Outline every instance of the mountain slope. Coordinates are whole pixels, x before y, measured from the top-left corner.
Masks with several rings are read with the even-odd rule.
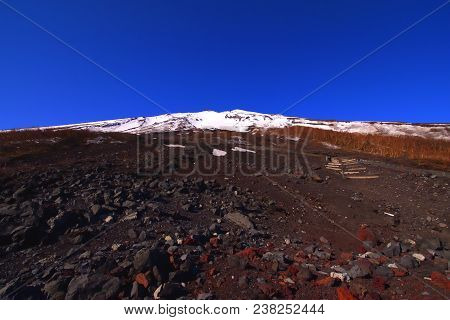
[[[293,126],[301,126],[343,132],[370,134],[393,135],[399,136],[406,135],[437,139],[450,140],[450,124],[417,124],[394,122],[331,121],[319,121],[302,118],[258,113],[241,110],[233,110],[222,112],[206,111],[195,113],[179,113],[159,115],[160,116],[129,118],[76,124],[41,128],[37,129],[84,129],[103,132],[118,132],[140,134],[150,132],[159,132],[168,131],[217,129],[241,132],[249,131],[253,128],[281,128]]]

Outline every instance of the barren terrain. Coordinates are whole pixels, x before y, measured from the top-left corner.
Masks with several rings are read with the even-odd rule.
[[[0,297],[4,299],[353,299],[447,299],[450,293],[449,268],[450,249],[449,216],[449,172],[424,169],[401,159],[392,160],[353,151],[345,151],[326,144],[266,135],[220,131],[154,133],[149,136],[69,131],[0,135]]]

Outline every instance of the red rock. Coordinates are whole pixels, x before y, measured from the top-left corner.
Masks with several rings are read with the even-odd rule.
[[[335,279],[328,276],[328,277],[323,278],[316,281],[315,282],[316,285],[323,286],[332,286],[334,284],[335,280]]]
[[[208,254],[205,254],[201,255],[199,259],[201,263],[207,263],[209,260],[209,256]]]
[[[219,242],[219,238],[217,237],[211,237],[209,241],[212,247],[218,247]]]
[[[358,253],[363,254],[367,252],[367,248],[362,245],[360,245],[357,249]]]
[[[289,274],[294,275],[294,276],[299,272],[299,268],[298,267],[294,265],[290,265],[287,270]]]
[[[236,255],[240,257],[246,257],[250,259],[256,256],[256,250],[253,248],[249,247],[237,253]]]
[[[403,277],[407,275],[408,274],[407,270],[406,270],[399,268],[392,268],[390,269],[394,272],[394,276],[397,277]]]
[[[149,283],[146,276],[142,273],[140,273],[136,275],[135,280],[137,283],[141,285],[145,288],[147,288],[149,285]]]
[[[388,259],[389,258],[383,255],[381,255],[378,259],[378,263],[381,265],[386,263]]]
[[[352,260],[353,256],[354,255],[350,252],[343,252],[340,254],[340,258],[344,261],[347,262],[351,260]]]
[[[186,245],[193,245],[195,242],[194,238],[191,235],[189,236],[183,240],[183,244]]]
[[[302,251],[298,251],[294,256],[294,261],[301,264],[302,262],[303,264],[306,260],[306,254]]]
[[[355,298],[347,287],[340,287],[336,289],[338,298],[340,300],[356,300]]]
[[[359,230],[358,231],[357,235],[359,240],[364,241],[371,241],[375,242],[376,240],[374,233],[371,231],[367,225],[363,224],[364,225],[361,225]]]
[[[450,290],[450,280],[448,280],[446,276],[439,272],[434,271],[431,275],[431,280],[434,285],[443,289]]]

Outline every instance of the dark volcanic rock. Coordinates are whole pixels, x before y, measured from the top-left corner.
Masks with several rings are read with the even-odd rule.
[[[383,254],[389,257],[399,256],[400,255],[402,251],[401,245],[399,242],[393,241],[395,242],[390,242],[383,251]]]
[[[41,234],[39,227],[35,226],[21,226],[11,231],[11,236],[12,242],[16,242],[22,246],[30,246],[39,243],[40,239],[40,232]]]
[[[159,295],[160,299],[176,299],[185,295],[186,293],[186,289],[179,284],[177,283],[168,283],[164,285],[163,286]]]
[[[380,266],[376,268],[374,272],[374,275],[381,277],[388,278],[390,278],[394,276],[394,272],[389,268],[385,266]]]
[[[95,274],[91,276],[81,275],[73,278],[70,282],[68,286],[67,291],[65,298],[66,300],[71,299],[109,299],[114,298],[118,291],[120,287],[120,283],[119,279],[114,277],[110,277],[100,274]]]
[[[303,282],[309,281],[314,279],[314,275],[309,269],[305,268],[301,267],[303,268],[300,268],[298,273],[297,274],[297,278]]]
[[[90,207],[92,213],[94,216],[99,214],[101,212],[102,208],[100,205],[96,204],[92,206],[91,205],[91,209]]]
[[[225,215],[224,218],[235,224],[240,227],[246,229],[254,229],[254,225],[253,224],[248,217],[238,212],[233,212]]]
[[[437,238],[428,238],[430,239],[425,239],[421,241],[420,240],[419,246],[421,249],[425,249],[438,250],[442,248],[442,242]]]
[[[16,190],[13,195],[13,198],[18,200],[22,200],[29,196],[31,193],[31,189],[27,187],[24,186]]]
[[[79,219],[79,216],[75,213],[71,211],[64,211],[59,213],[55,216],[56,217],[50,218],[47,222],[49,229],[50,233],[57,235],[64,233],[65,231],[75,225]]]
[[[70,279],[61,277],[57,279],[49,282],[44,285],[43,291],[52,299],[63,299]]]
[[[133,265],[136,272],[148,271],[156,267],[163,281],[167,280],[171,268],[169,260],[167,253],[161,250],[157,249],[141,249],[135,256],[133,261]]]
[[[400,265],[407,269],[412,269],[418,267],[419,265],[418,261],[413,257],[409,255],[405,255],[403,256],[402,256],[399,262]]]
[[[87,275],[80,275],[82,276],[75,277],[71,280],[68,286],[67,291],[65,298],[66,300],[75,299],[83,299],[87,298],[86,290],[88,286],[89,282],[89,279]]]
[[[115,277],[114,277],[110,279],[105,283],[104,283],[100,291],[96,293],[92,296],[92,299],[95,299],[106,300],[115,298],[120,288],[120,282],[119,278]]]

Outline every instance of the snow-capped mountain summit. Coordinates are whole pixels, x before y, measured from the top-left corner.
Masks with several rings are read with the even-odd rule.
[[[68,125],[39,128],[37,129],[84,129],[103,132],[118,132],[138,134],[152,132],[191,130],[199,129],[224,130],[243,132],[256,128],[266,129],[271,128],[282,128],[292,126],[302,126],[344,132],[390,135],[408,135],[438,139],[450,140],[450,124],[417,124],[393,122],[334,121],[324,121],[310,120],[303,118],[252,112],[241,110],[233,110],[224,112],[206,111],[194,113],[182,113],[166,114],[150,117],[141,117],[102,121]]]
[[[281,128],[290,125],[291,121],[290,118],[279,115],[272,115],[246,111],[242,110],[232,110],[223,112],[205,111],[194,113],[182,113],[166,114],[150,117],[141,117],[102,121],[60,126],[46,128],[65,129],[84,129],[107,132],[116,132],[139,133],[188,130],[201,129],[213,129],[243,132],[247,131],[251,128]]]

